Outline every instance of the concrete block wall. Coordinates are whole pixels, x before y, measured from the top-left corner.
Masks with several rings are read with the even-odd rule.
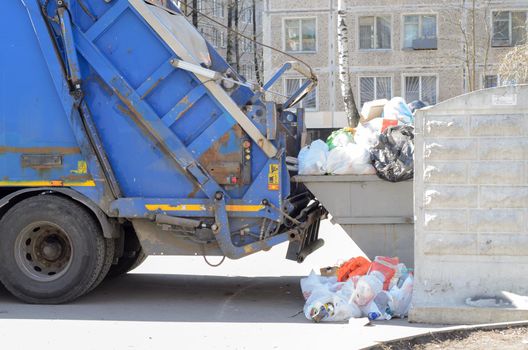
[[[470,308],[464,302],[469,298],[501,296],[502,290],[528,296],[528,86],[484,90],[454,98],[427,110],[420,111],[416,118],[415,159],[415,264],[416,282],[411,321],[438,323],[481,323],[528,319],[528,311],[509,308]]]

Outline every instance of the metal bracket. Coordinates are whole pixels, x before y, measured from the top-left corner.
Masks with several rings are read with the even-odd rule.
[[[256,252],[263,250],[267,250],[278,244],[284,242],[289,239],[287,234],[282,234],[270,237],[266,239],[262,240],[242,246],[235,246],[232,242],[225,200],[222,193],[217,193],[214,200],[215,223],[212,227],[214,233],[218,244],[221,250],[225,256],[231,259],[238,259]]]

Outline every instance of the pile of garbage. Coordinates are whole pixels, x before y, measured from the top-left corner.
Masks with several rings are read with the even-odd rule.
[[[407,316],[411,303],[414,279],[412,272],[395,257],[382,257],[378,256],[371,262],[363,257],[353,258],[338,267],[321,269],[321,276],[312,271],[308,277],[301,279],[301,289],[306,302],[303,310],[307,319],[317,322],[345,321],[354,318],[367,317],[371,320],[389,320],[394,317],[403,318]]]
[[[363,106],[359,125],[355,128],[344,128],[333,132],[326,141],[316,140],[301,150],[298,157],[298,174],[303,175],[363,175],[376,174],[382,179],[393,182],[405,181],[413,178],[414,132],[414,112],[426,105],[420,101],[415,101],[408,105],[402,97],[395,97],[389,101],[385,99],[368,102]]]

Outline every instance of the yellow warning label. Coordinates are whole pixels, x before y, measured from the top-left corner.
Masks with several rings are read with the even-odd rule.
[[[279,165],[277,164],[271,164],[269,165],[268,184],[268,190],[279,190]]]
[[[78,161],[78,166],[76,170],[72,170],[71,173],[78,174],[87,174],[87,165],[86,161]]]

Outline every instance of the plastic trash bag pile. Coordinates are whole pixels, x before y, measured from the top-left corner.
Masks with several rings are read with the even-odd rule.
[[[337,268],[337,275],[327,276],[316,275],[313,271],[308,277],[301,279],[301,289],[305,299],[304,314],[307,319],[317,322],[345,321],[352,318],[367,317],[371,320],[389,320],[394,317],[405,318],[408,314],[411,304],[414,279],[413,275],[398,258],[384,257],[377,257],[371,262],[361,256],[350,260]]]
[[[396,97],[390,100],[378,100],[365,103],[362,109],[360,123],[356,128],[344,128],[333,132],[326,141],[317,140],[302,149],[298,157],[298,167],[300,175],[363,175],[376,174],[382,179],[393,182],[404,181],[413,178],[414,132],[414,111],[425,106],[423,102],[417,101],[408,104],[400,97]]]

